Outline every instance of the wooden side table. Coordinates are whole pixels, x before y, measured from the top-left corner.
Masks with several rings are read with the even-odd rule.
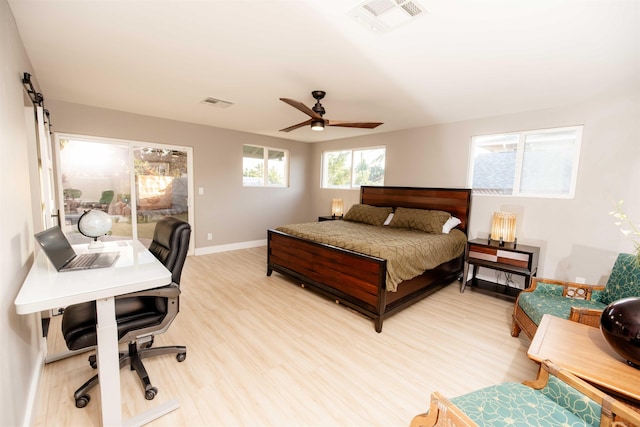
[[[529,358],[537,362],[549,359],[559,366],[568,370],[606,392],[620,398],[636,408],[640,407],[640,369],[636,369],[630,366],[611,348],[597,328],[553,316],[547,314],[543,316],[529,348],[528,353]]]
[[[489,241],[486,239],[475,239],[467,242],[464,272],[461,287],[461,292],[464,292],[467,282],[468,268],[473,265],[472,279],[470,281],[472,286],[478,286],[479,279],[476,278],[478,268],[482,267],[514,274],[525,277],[525,288],[529,287],[531,282],[531,278],[535,276],[537,272],[540,248],[539,247],[510,243],[505,243],[501,247],[497,241]],[[504,289],[505,293],[512,292],[508,295],[515,296],[521,289],[505,285]]]
[[[329,215],[327,216],[319,216],[318,219],[319,222],[324,221],[341,220],[344,218],[341,216],[333,216]]]

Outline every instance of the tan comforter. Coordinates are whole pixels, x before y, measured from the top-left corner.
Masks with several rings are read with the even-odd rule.
[[[466,235],[459,230],[455,229],[448,234],[432,234],[401,228],[391,228],[384,226],[375,226],[349,221],[323,221],[319,222],[287,225],[278,227],[277,230],[299,237],[377,257],[387,259],[387,276],[386,287],[388,291],[396,291],[399,283],[417,276],[421,274],[426,270],[432,269],[461,255],[464,251],[466,243]]]

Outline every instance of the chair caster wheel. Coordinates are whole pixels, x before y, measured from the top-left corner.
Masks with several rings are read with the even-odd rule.
[[[86,407],[90,400],[90,396],[88,395],[84,395],[76,399],[75,404],[77,408],[82,408]]]
[[[92,356],[89,356],[88,360],[91,367],[91,368],[96,369],[97,369],[97,359],[95,355],[90,355]]]
[[[183,362],[186,358],[186,353],[178,353],[176,356],[177,361],[179,362]]]
[[[155,387],[153,387],[145,391],[145,399],[148,400],[153,400],[158,392],[158,389]]]

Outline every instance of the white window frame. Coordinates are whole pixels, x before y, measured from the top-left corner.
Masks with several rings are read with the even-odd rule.
[[[251,144],[242,144],[243,152],[242,158],[243,160],[242,179],[243,179],[242,183],[243,187],[261,187],[284,188],[289,187],[289,150],[280,148]],[[261,184],[250,185],[244,182],[244,146],[260,148],[263,149],[263,180]],[[269,163],[269,151],[278,151],[284,153],[284,184],[272,184],[268,182],[269,175],[268,171]]]
[[[185,146],[164,144],[142,141],[114,138],[102,137],[68,133],[54,133],[55,143],[54,147],[56,184],[58,189],[57,193],[58,203],[59,206],[64,206],[64,201],[61,165],[60,140],[74,140],[104,144],[114,144],[128,147],[129,153],[129,157],[128,164],[130,172],[130,188],[132,200],[138,200],[136,183],[133,151],[137,148],[152,148],[184,151],[187,155],[188,205],[188,221],[195,233],[197,225],[195,222],[194,193],[194,186],[193,147]],[[131,203],[132,217],[137,219],[132,221],[132,239],[138,239],[137,203]],[[191,239],[189,244],[188,255],[192,255],[195,250],[195,239]],[[60,224],[65,224],[64,209],[60,211]]]
[[[474,196],[522,197],[572,199],[575,195],[583,130],[583,125],[533,130],[496,134],[476,135],[471,138],[467,183],[469,187],[473,189],[474,166],[476,143],[477,138],[492,136],[505,136],[516,135],[518,140],[515,167],[515,174],[513,186],[513,190],[511,194],[487,194],[473,191]],[[530,135],[539,135],[549,133],[565,132],[563,131],[576,131],[576,138],[574,147],[572,168],[569,189],[568,193],[563,194],[547,193],[542,192],[536,193],[527,192],[527,193],[520,192],[524,160],[526,138]]]
[[[361,186],[353,183],[354,175],[354,166],[355,168],[354,160],[356,156],[354,154],[357,152],[384,149],[384,167],[385,173],[383,176],[383,182],[378,186],[384,186],[384,181],[386,174],[386,146],[382,145],[383,146],[377,146],[357,148],[349,148],[330,150],[323,151],[321,156],[320,181],[320,187],[324,189],[344,189],[359,190]],[[351,152],[351,159],[349,185],[347,186],[330,186],[326,185],[325,168],[326,164],[326,156],[331,153],[339,153],[341,152]]]

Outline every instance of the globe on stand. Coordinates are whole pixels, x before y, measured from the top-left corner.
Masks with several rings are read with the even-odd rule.
[[[94,209],[85,211],[78,220],[78,229],[80,233],[87,237],[95,239],[89,244],[89,249],[103,248],[104,243],[98,240],[98,238],[108,233],[112,227],[112,219],[108,214],[100,210]]]

